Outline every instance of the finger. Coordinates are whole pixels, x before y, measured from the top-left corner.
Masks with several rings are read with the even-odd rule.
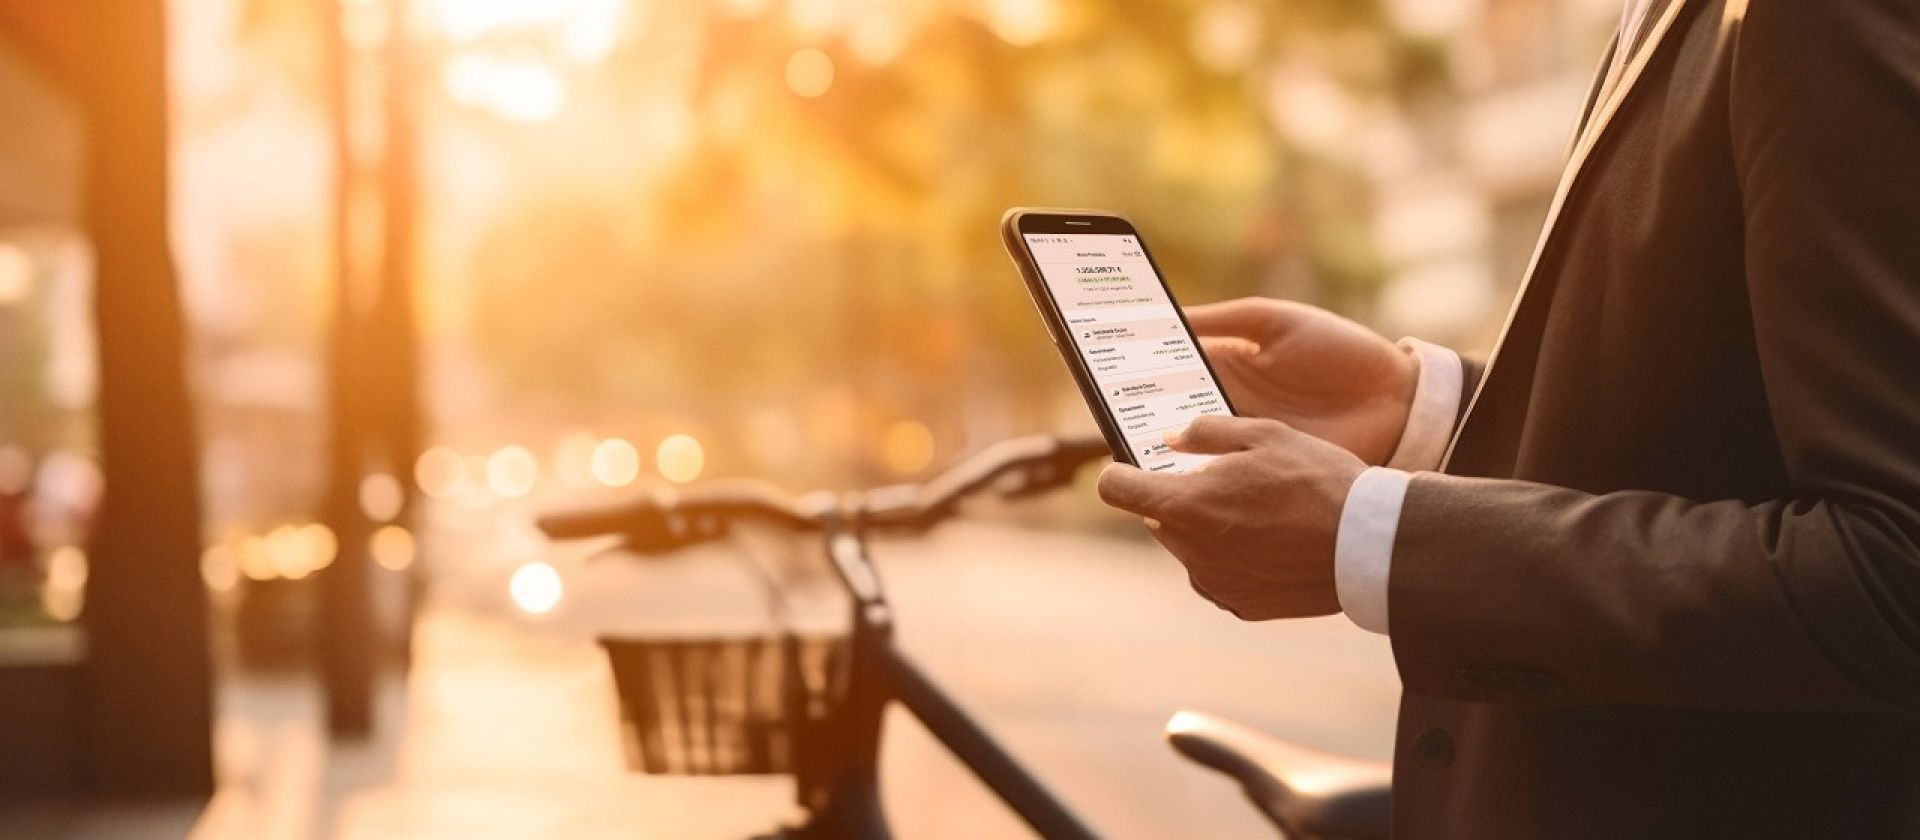
[[[1197,418],[1184,429],[1167,437],[1168,445],[1177,451],[1193,454],[1225,454],[1244,450],[1273,438],[1277,430],[1286,428],[1277,421],[1260,418],[1235,417],[1220,415],[1204,415]]]
[[[1224,362],[1236,362],[1256,356],[1259,351],[1259,345],[1248,339],[1239,336],[1217,335],[1201,335],[1199,339],[1202,350],[1209,360],[1217,364]]]
[[[1153,473],[1128,464],[1114,463],[1108,465],[1099,476],[1097,491],[1102,500],[1113,507],[1161,522],[1165,522],[1169,500],[1180,492],[1178,477]]]
[[[1254,296],[1183,308],[1189,324],[1201,336],[1229,336],[1262,343],[1288,322],[1287,309],[1275,301]]]

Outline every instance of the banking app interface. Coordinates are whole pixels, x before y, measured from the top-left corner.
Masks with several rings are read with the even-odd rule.
[[[1167,433],[1181,430],[1201,414],[1230,415],[1225,399],[1136,237],[1118,234],[1024,234],[1042,278],[1069,329],[1069,338],[1085,362],[1137,462],[1145,469],[1162,472],[1187,472],[1212,459],[1208,456],[1173,452],[1165,443]]]

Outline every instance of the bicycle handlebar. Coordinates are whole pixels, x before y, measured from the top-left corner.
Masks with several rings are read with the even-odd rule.
[[[836,514],[844,515],[869,528],[912,531],[925,530],[955,515],[961,501],[988,491],[1007,497],[1037,494],[1068,484],[1080,466],[1111,454],[1101,437],[1056,438],[1050,435],[1032,435],[1003,441],[963,460],[924,483],[888,486],[843,494],[823,490],[796,498],[763,481],[711,481],[678,491],[664,490],[616,505],[550,514],[537,519],[538,527],[552,539],[576,539],[611,535],[621,537],[628,549],[643,553],[665,552],[725,536],[734,521],[758,521],[800,530],[819,530]]]

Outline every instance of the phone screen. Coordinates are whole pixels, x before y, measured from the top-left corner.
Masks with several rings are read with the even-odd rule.
[[[1065,324],[1073,350],[1079,354],[1137,465],[1155,472],[1189,472],[1214,457],[1173,452],[1164,439],[1204,414],[1231,415],[1230,408],[1189,330],[1135,235],[1106,233],[1022,233],[1040,276]]]

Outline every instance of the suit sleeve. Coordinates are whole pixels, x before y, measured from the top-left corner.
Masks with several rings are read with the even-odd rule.
[[[1462,699],[1523,703],[1635,703],[1714,708],[1841,710],[1920,708],[1920,20],[1920,7],[1906,0],[1753,3],[1733,40],[1730,125],[1744,210],[1747,277],[1758,358],[1791,490],[1783,499],[1701,502],[1650,492],[1589,493],[1523,482],[1420,474],[1407,490],[1389,587],[1396,655],[1409,691]]]

